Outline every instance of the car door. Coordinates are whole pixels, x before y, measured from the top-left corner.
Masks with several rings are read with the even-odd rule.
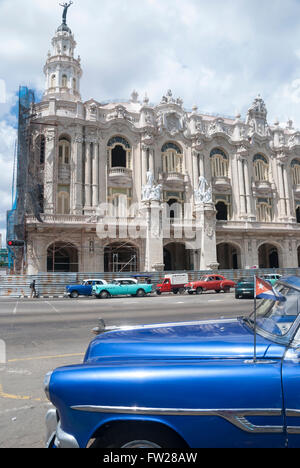
[[[215,276],[210,276],[208,279],[208,280],[206,284],[206,289],[209,290],[215,290],[216,288],[216,281]]]
[[[300,386],[300,331],[299,329],[293,347],[290,347],[285,354],[283,362],[283,368],[282,375],[283,387],[284,401],[286,420],[286,427],[288,447],[291,448],[300,448],[300,394],[299,390]]]

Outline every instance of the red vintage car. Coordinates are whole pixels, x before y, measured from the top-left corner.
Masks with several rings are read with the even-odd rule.
[[[213,275],[206,275],[200,278],[200,280],[191,282],[185,285],[185,289],[187,290],[189,294],[201,294],[206,291],[213,290],[217,293],[224,291],[225,293],[230,292],[230,289],[236,287],[236,283],[234,281],[226,279],[224,276],[211,274]]]

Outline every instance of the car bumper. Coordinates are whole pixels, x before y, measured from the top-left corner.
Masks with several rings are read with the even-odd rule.
[[[54,408],[48,411],[46,418],[46,448],[79,448],[79,445],[74,436],[67,433],[62,430],[60,421],[59,420],[57,412]]]

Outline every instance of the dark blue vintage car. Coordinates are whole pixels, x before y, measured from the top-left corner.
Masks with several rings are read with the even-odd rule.
[[[162,448],[259,447],[269,448],[300,447],[300,277],[289,277],[280,279],[277,288],[286,299],[280,303],[268,300],[258,301],[256,326],[253,315],[236,319],[217,320],[134,327],[101,332],[89,345],[83,364],[60,368],[47,375],[45,381],[46,394],[54,406],[47,414],[48,447]],[[256,327],[257,333],[255,341],[253,333]]]
[[[66,288],[66,295],[72,298],[77,298],[80,296],[91,296],[93,293],[93,287],[97,285],[104,285],[108,283],[104,280],[96,279],[86,279],[88,280],[83,280],[81,284],[71,285],[67,285]]]

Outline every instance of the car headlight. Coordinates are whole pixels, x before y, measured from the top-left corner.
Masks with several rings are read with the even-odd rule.
[[[51,377],[53,373],[53,371],[47,373],[44,379],[44,390],[47,397],[50,401],[50,390],[49,392]]]

